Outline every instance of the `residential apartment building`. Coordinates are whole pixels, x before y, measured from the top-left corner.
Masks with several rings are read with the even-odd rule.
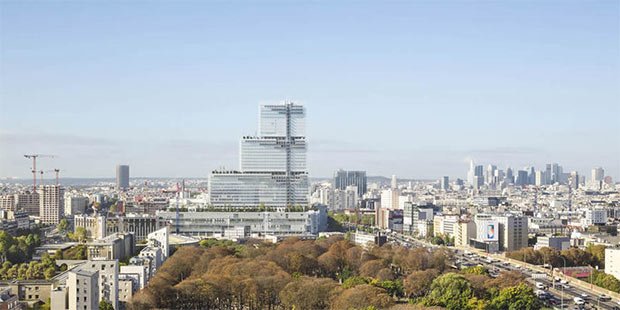
[[[64,213],[64,190],[58,185],[41,185],[38,190],[39,198],[39,215],[42,223],[49,224],[58,224]]]

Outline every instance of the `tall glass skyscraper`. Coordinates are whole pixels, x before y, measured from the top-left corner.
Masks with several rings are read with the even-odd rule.
[[[129,189],[129,166],[127,165],[117,165],[116,170],[116,189],[119,190],[124,190]]]
[[[270,207],[283,207],[295,205],[308,205],[308,178],[306,168],[305,110],[302,105],[291,103],[285,103],[276,105],[261,105],[259,109],[259,136],[244,136],[240,143],[239,171],[213,171],[209,178],[209,190],[211,205],[216,206],[249,207],[263,205]]]
[[[367,190],[367,182],[366,171],[346,171],[341,169],[334,172],[334,189],[345,190],[349,186],[354,184],[357,188],[357,193],[359,197],[365,194]]]

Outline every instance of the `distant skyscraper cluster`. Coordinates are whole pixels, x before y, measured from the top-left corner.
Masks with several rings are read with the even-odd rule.
[[[360,197],[367,192],[367,180],[366,171],[347,171],[340,169],[335,172],[334,179],[334,189],[345,190],[349,186],[355,186],[357,189],[357,195]]]
[[[569,185],[574,189],[587,183],[591,188],[600,189],[605,182],[611,184],[611,177],[605,177],[603,168],[599,167],[593,168],[589,182],[576,171],[569,172],[565,172],[562,166],[557,163],[546,164],[544,170],[537,170],[533,167],[526,167],[515,172],[509,166],[505,171],[499,168],[495,165],[488,164],[486,172],[483,165],[475,165],[472,159],[468,172],[468,183],[475,189],[479,188],[484,185],[494,188],[504,187],[511,184],[518,186],[533,185],[539,186],[557,184],[564,184]]]
[[[308,204],[308,175],[306,169],[305,110],[302,105],[288,102],[283,104],[267,105],[261,105],[259,111],[259,136],[243,136],[240,145],[240,156],[239,160],[240,170],[215,170],[209,177],[209,185],[210,201],[213,206],[224,207],[254,207],[260,205],[271,207],[282,207]]]

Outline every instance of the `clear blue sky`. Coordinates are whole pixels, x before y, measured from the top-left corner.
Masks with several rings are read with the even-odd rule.
[[[132,3],[93,1],[67,2],[1,1],[0,11],[0,176],[28,177],[30,165],[23,153],[52,153],[60,157],[40,160],[43,169],[63,168],[67,177],[113,177],[116,163],[130,163],[132,176],[180,176],[205,177],[216,167],[237,168],[239,137],[256,132],[258,103],[294,99],[307,105],[308,160],[310,176],[328,176],[337,168],[368,170],[369,175],[392,175],[418,178],[465,177],[470,157],[480,163],[519,168],[531,164],[541,169],[546,162],[559,162],[567,170],[577,170],[589,176],[592,166],[602,166],[617,180],[620,175],[620,1],[435,1],[376,3],[352,1],[280,2],[216,2],[136,1]]]

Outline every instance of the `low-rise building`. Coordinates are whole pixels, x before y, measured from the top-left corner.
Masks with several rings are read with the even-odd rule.
[[[380,246],[387,242],[387,236],[379,234],[371,234],[358,231],[355,233],[351,234],[351,239],[354,243],[363,247],[368,247],[374,245]]]
[[[87,250],[88,260],[94,260],[101,259],[110,260],[114,259],[123,260],[134,255],[135,249],[135,241],[133,233],[117,233],[107,237],[89,242],[87,245]]]
[[[53,282],[48,280],[13,280],[11,281],[0,281],[0,287],[9,287],[13,294],[17,295],[20,302],[24,302],[30,305],[37,303],[43,303],[47,302],[50,297],[50,293],[52,289]]]
[[[274,235],[298,235],[317,234],[321,231],[325,230],[327,226],[327,214],[325,206],[315,206],[315,209],[301,212],[283,211],[272,211],[256,212],[239,210],[230,212],[220,211],[190,212],[180,212],[178,222],[176,218],[176,213],[171,211],[163,211],[157,212],[157,215],[170,223],[172,231],[178,231],[179,234],[203,237],[224,237],[227,229],[237,229],[250,233],[244,237],[249,237],[249,234]],[[234,237],[238,237],[237,233]]]
[[[12,291],[10,287],[0,287],[0,310],[20,310],[21,308],[18,297],[17,295],[12,293]]]
[[[547,247],[559,250],[561,251],[570,248],[571,238],[567,236],[538,236],[536,245],[534,247],[535,250],[538,250],[544,247]]]

